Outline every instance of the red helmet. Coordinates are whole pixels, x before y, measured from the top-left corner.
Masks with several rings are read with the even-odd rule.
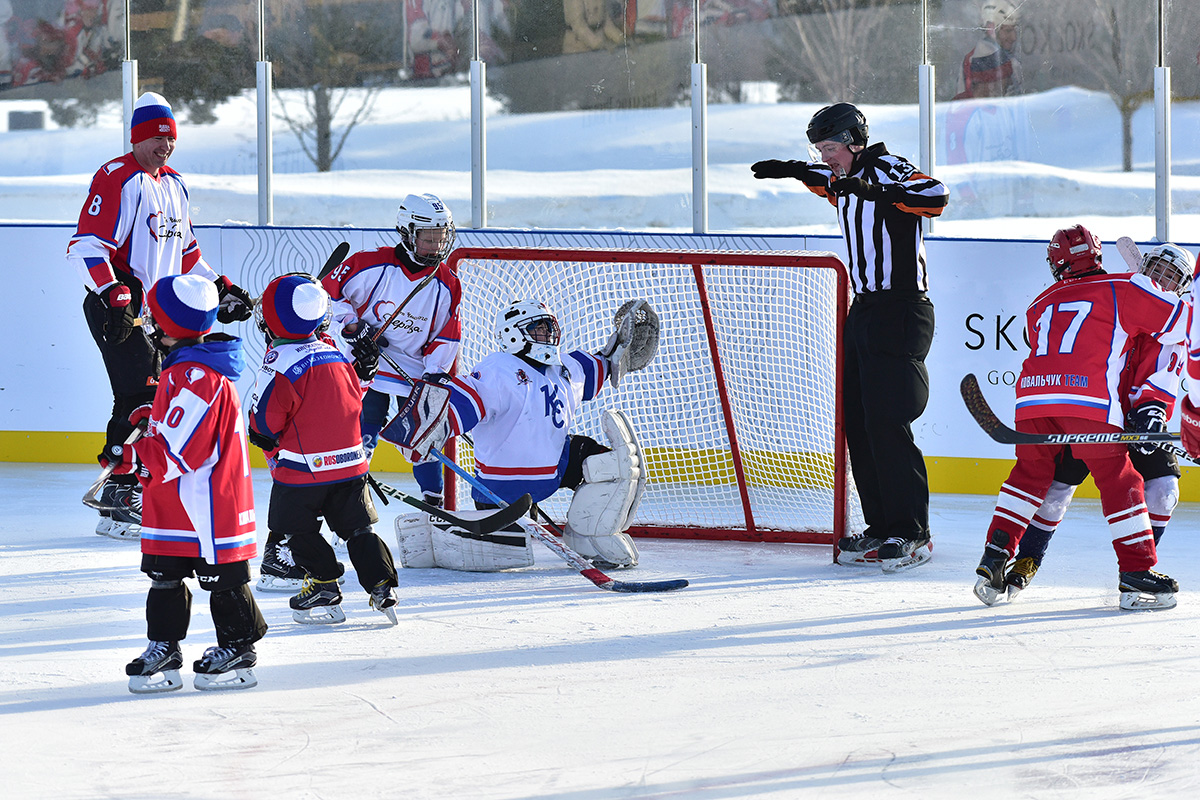
[[[1103,271],[1100,240],[1081,224],[1056,231],[1049,244],[1047,259],[1055,279],[1062,280]]]

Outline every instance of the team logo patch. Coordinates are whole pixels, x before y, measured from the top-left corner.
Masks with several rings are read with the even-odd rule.
[[[279,355],[277,350],[272,349],[267,352],[264,360],[264,364],[267,365],[274,363],[278,359]]]
[[[169,133],[171,129],[170,125],[165,123],[159,125],[159,131],[165,133]]]
[[[516,375],[518,385],[525,385],[530,384],[530,380],[523,369],[518,369]]]
[[[189,383],[194,383],[204,378],[206,373],[203,369],[196,367],[187,370],[186,377]]]
[[[324,459],[320,456],[314,456],[311,460],[311,466],[314,468],[320,468],[323,464]]]
[[[473,378],[477,379],[481,379],[481,373],[478,371],[473,371],[471,374]]]

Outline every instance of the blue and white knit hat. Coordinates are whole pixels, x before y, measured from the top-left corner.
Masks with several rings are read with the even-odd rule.
[[[210,332],[216,321],[218,302],[218,291],[213,281],[198,275],[165,276],[154,284],[148,295],[148,301],[155,324],[169,337],[177,339],[195,339]]]
[[[267,287],[262,296],[261,307],[264,321],[270,333],[276,337],[288,339],[302,339],[312,335],[323,323],[330,309],[330,298],[323,288],[307,276],[291,274],[274,279]]]
[[[163,96],[153,92],[145,92],[135,101],[131,126],[131,143],[136,144],[147,139],[162,136],[177,138],[176,121],[171,106]]]

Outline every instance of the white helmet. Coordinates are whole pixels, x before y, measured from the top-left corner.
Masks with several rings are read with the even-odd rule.
[[[1189,290],[1193,281],[1194,260],[1189,251],[1170,243],[1164,243],[1156,246],[1143,255],[1138,272],[1148,277],[1163,290],[1173,292],[1181,296]]]
[[[990,25],[997,28],[1003,25],[1015,25],[1018,21],[1017,8],[1008,0],[984,0],[981,10],[982,22],[985,28]]]
[[[518,301],[512,303],[498,315],[496,323],[496,334],[501,350],[542,364],[551,365],[559,363],[560,326],[553,312],[542,302]]]
[[[445,260],[453,248],[456,237],[456,231],[450,211],[437,196],[428,193],[421,195],[408,195],[400,204],[397,214],[397,230],[400,235],[401,245],[411,260],[418,266],[435,266]]]

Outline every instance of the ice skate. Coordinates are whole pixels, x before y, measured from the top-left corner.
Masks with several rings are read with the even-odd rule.
[[[1026,556],[1015,559],[1005,578],[1007,590],[1007,598],[1011,602],[1029,585],[1039,569],[1038,563],[1031,557]]]
[[[393,626],[398,625],[398,619],[395,612],[395,607],[398,601],[393,589],[386,580],[378,583],[371,592],[369,602],[372,608],[379,611],[385,615]]]
[[[1121,572],[1119,581],[1120,605],[1121,610],[1163,610],[1174,608],[1177,603],[1175,594],[1178,590],[1178,583],[1173,579],[1163,574],[1150,570],[1133,572]]]
[[[129,663],[125,669],[129,679],[128,687],[130,692],[137,694],[150,694],[174,691],[183,687],[179,671],[182,666],[182,655],[178,642],[156,641],[152,640],[144,652]]]
[[[881,563],[877,552],[884,540],[865,533],[843,537],[838,542],[838,550],[837,563],[841,565],[864,565],[877,566]]]
[[[891,574],[912,569],[930,560],[933,548],[932,539],[927,533],[916,538],[890,537],[879,547],[877,553],[884,573]]]
[[[265,546],[262,560],[260,564],[260,577],[256,585],[256,590],[262,592],[295,593],[302,589],[303,582],[306,575],[305,571],[296,565],[289,546],[283,542],[269,543]]]
[[[998,602],[1005,589],[1005,570],[1009,557],[1007,551],[990,543],[985,546],[985,551],[976,572],[979,578],[974,588],[974,593],[985,605],[992,606]]]
[[[141,486],[137,484],[117,483],[114,487],[112,501],[113,509],[110,513],[110,524],[103,534],[118,540],[139,540],[141,531],[142,493]]]
[[[113,524],[110,507],[114,505],[115,497],[115,491],[117,484],[108,479],[103,485],[100,492],[99,498],[100,504],[107,507],[99,510],[100,519],[96,525],[95,532],[98,535],[108,536]]]
[[[194,662],[193,667],[195,673],[194,688],[205,691],[247,689],[257,685],[257,680],[252,668],[256,665],[256,654],[252,644],[234,647],[209,647],[200,659]]]
[[[336,580],[320,581],[309,576],[305,579],[301,592],[290,599],[289,604],[293,611],[293,619],[297,622],[305,624],[335,624],[344,622],[346,618],[340,606],[342,596]]]

